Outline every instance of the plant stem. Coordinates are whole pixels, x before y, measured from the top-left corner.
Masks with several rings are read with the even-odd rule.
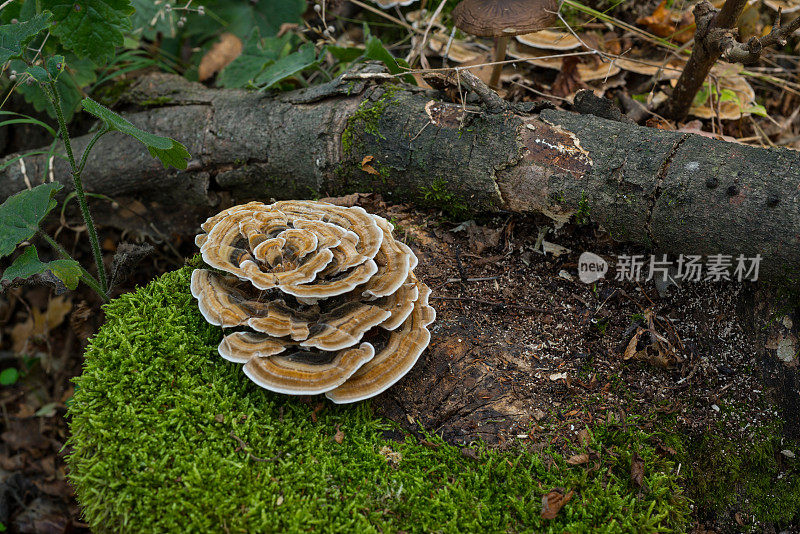
[[[110,130],[103,128],[97,132],[89,142],[85,148],[83,152],[79,163],[77,172],[79,175],[82,174],[84,168],[88,157],[88,155],[94,145],[99,139]]]
[[[498,88],[503,64],[498,62],[504,61],[506,57],[506,50],[509,37],[504,35],[497,38],[495,42],[495,48],[494,61],[497,62],[493,67],[491,77],[488,85],[493,88]]]
[[[108,284],[96,230],[90,212],[82,184],[81,175],[82,167],[77,166],[74,157],[66,124],[61,107],[59,93],[55,82],[49,82],[52,93],[51,98],[61,130],[61,134],[72,170],[72,175],[75,189],[84,221],[86,224],[102,290],[102,295],[106,295],[108,288]],[[85,160],[91,145],[91,143],[84,152],[81,163],[85,165]],[[96,142],[96,138],[91,141]]]
[[[101,287],[99,282],[82,266],[79,265],[82,273],[81,280],[96,292],[105,302],[109,302],[110,299],[105,290]],[[73,259],[65,249],[61,245],[48,235],[40,230],[38,233],[53,249],[55,249],[62,258],[67,259]]]

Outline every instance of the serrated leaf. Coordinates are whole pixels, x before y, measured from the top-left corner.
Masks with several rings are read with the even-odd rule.
[[[26,72],[33,78],[37,81],[41,83],[47,83],[49,80],[49,75],[47,71],[43,67],[39,66],[31,66],[26,68]]]
[[[48,58],[46,62],[46,69],[49,75],[52,80],[56,80],[63,71],[65,67],[65,60],[64,56],[60,55],[56,55]]]
[[[66,121],[69,122],[80,103],[81,95],[79,88],[76,86],[71,76],[61,75],[56,82],[61,98],[61,105]],[[17,90],[30,105],[31,103],[38,112],[47,112],[50,117],[56,118],[55,111],[50,100],[38,83],[33,83],[29,85],[23,83],[17,86]]]
[[[133,137],[145,145],[152,156],[160,160],[164,167],[172,166],[179,169],[183,169],[187,167],[190,155],[184,145],[170,138],[155,135],[140,129],[118,114],[89,98],[85,98],[82,102],[84,110],[103,121],[107,129],[124,133]]]
[[[261,39],[259,29],[255,28],[244,45],[242,53],[232,62],[221,71],[217,78],[217,85],[230,88],[241,88],[253,83],[257,75],[268,65],[279,59],[289,49],[291,36],[287,34],[280,38],[269,38]]]
[[[60,39],[62,46],[94,61],[99,62],[112,59],[115,53],[115,47],[123,45],[125,32],[131,29],[130,16],[135,12],[129,0],[41,0],[41,8],[52,11],[54,24],[50,32]]]
[[[25,47],[35,36],[49,25],[51,16],[50,13],[42,13],[26,21],[0,26],[0,66],[12,58],[21,57]]]
[[[260,0],[256,2],[240,0],[207,0],[203,2],[206,12],[206,16],[193,16],[189,14],[189,22],[183,27],[183,35],[188,36],[208,36],[220,32],[220,20],[225,22],[224,27],[226,31],[234,34],[243,40],[249,36],[254,28],[258,28],[262,36],[275,36],[283,23],[300,23],[302,14],[306,8],[306,2],[302,0]]]
[[[0,205],[0,258],[12,253],[18,244],[32,237],[38,229],[41,222],[45,217],[57,204],[54,196],[63,187],[57,182],[50,182],[16,194],[10,197]]]
[[[293,53],[276,61],[272,64],[266,67],[263,72],[256,77],[255,84],[263,89],[269,88],[275,84],[308,68],[317,64],[315,46],[311,43],[306,43]]]
[[[96,80],[96,65],[88,60],[69,57],[67,61],[69,68],[59,76],[56,82],[61,99],[61,105],[67,124],[71,121],[72,115],[78,110],[83,95],[81,89]],[[17,90],[27,102],[31,104],[38,112],[47,112],[51,117],[56,118],[55,111],[50,100],[38,84],[21,84],[17,86]],[[10,68],[19,72],[24,72],[27,68],[23,61],[12,59]]]
[[[69,259],[61,259],[50,261],[45,263],[40,260],[35,246],[28,246],[21,255],[17,257],[10,267],[7,268],[0,279],[0,285],[3,282],[12,282],[18,278],[26,279],[46,271],[51,271],[53,275],[61,281],[69,290],[74,290],[77,286],[81,276],[81,269],[79,264],[75,260]]]

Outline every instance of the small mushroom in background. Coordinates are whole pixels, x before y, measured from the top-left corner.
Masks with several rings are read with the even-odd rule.
[[[464,32],[481,37],[490,37],[495,39],[494,62],[504,61],[509,38],[517,35],[528,34],[546,29],[554,23],[557,17],[558,5],[557,0],[464,0],[455,7],[452,13],[455,26]],[[499,63],[494,65],[489,83],[491,87],[496,87],[499,81],[503,65]]]
[[[238,329],[224,337],[217,350],[224,359],[244,365],[244,373],[255,383],[271,391],[288,394],[325,394],[335,403],[350,403],[377,395],[398,381],[411,369],[431,339],[427,327],[435,318],[435,311],[428,305],[429,288],[413,275],[418,260],[409,247],[393,238],[391,223],[358,207],[342,207],[322,202],[284,201],[268,205],[256,202],[230,208],[206,220],[196,240],[205,263],[221,272],[198,268],[192,273],[191,290],[205,319],[213,325]]]
[[[396,7],[403,7],[408,6],[416,2],[418,0],[372,0],[373,3],[377,5],[384,10],[389,9]]]
[[[764,0],[764,4],[770,8],[775,11],[780,11],[784,14],[788,14],[793,13],[800,10],[800,0]]]

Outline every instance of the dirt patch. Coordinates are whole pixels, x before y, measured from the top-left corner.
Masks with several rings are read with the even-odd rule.
[[[591,228],[574,228],[541,236],[533,220],[495,219],[482,226],[441,224],[401,209],[383,206],[383,213],[398,225],[396,232],[417,252],[420,260],[418,275],[433,289],[432,302],[437,311],[430,348],[406,378],[376,401],[384,414],[412,429],[418,423],[452,441],[464,443],[479,439],[498,445],[525,434],[529,440],[567,440],[598,418],[621,417],[628,413],[650,414],[655,409],[678,414],[680,422],[691,428],[702,428],[719,420],[721,398],[741,405],[740,420],[753,424],[775,415],[765,407],[771,405],[757,372],[761,341],[741,326],[748,323],[737,310],[751,297],[750,287],[737,283],[684,283],[681,288],[670,287],[662,298],[652,282],[615,281],[613,271],[594,284],[583,284],[577,277],[577,257],[586,250],[612,260],[621,254],[644,254],[643,250],[626,249],[598,237]],[[649,328],[638,336],[632,349],[628,348],[637,332]],[[549,432],[537,436],[548,422]],[[660,351],[656,345],[662,337],[665,341]],[[625,360],[626,348],[634,355]]]

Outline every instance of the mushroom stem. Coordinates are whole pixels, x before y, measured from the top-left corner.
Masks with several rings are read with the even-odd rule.
[[[505,60],[508,36],[503,35],[495,39],[495,52],[494,61],[499,63],[494,64],[489,84],[489,86],[494,88],[498,87],[499,80],[503,65],[499,62]]]

